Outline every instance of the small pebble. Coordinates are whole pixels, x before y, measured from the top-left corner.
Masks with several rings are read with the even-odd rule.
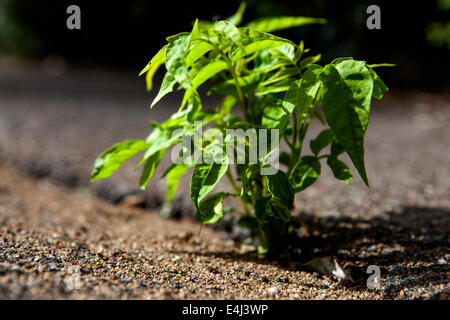
[[[277,287],[272,287],[268,289],[268,293],[272,295],[276,295],[278,292],[279,291]]]

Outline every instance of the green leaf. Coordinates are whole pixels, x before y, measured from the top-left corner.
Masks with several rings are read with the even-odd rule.
[[[241,56],[247,55],[283,45],[289,44],[294,45],[292,41],[271,34],[258,31],[254,29],[244,28],[240,28],[238,29],[240,36],[240,44],[237,46],[231,48],[229,55],[231,60],[234,61],[238,60]]]
[[[196,112],[191,121],[200,121],[203,126],[204,126],[213,121],[217,121],[217,120],[221,119],[221,115],[213,110],[206,110],[204,111],[200,110]]]
[[[327,160],[327,164],[331,169],[335,178],[336,178],[346,183],[348,183],[352,180],[353,176],[352,171],[348,168],[346,164],[334,157],[329,157]]]
[[[268,205],[269,203],[268,209],[267,207],[268,214],[274,217],[280,218],[284,221],[288,222],[291,218],[290,211],[291,208],[287,207],[285,203],[278,198],[272,197],[269,202]]]
[[[220,104],[221,106],[221,110],[220,114],[223,116],[227,116],[229,115],[231,110],[236,103],[237,101],[236,97],[230,96],[224,96],[221,100]]]
[[[205,199],[200,205],[197,210],[196,217],[198,219],[204,224],[210,224],[215,223],[222,219],[224,216],[222,200],[230,195],[230,194],[221,192],[212,195]]]
[[[317,156],[323,148],[324,148],[329,144],[331,143],[334,137],[334,132],[330,129],[326,129],[322,131],[321,131],[318,136],[314,139],[310,141],[310,148],[313,153]]]
[[[300,43],[297,48],[295,52],[294,59],[295,62],[299,61],[301,58],[303,54],[305,49],[304,48],[304,41],[302,40],[301,39]]]
[[[186,35],[190,35],[190,33],[188,32],[180,32],[180,33],[173,35],[170,36],[166,38],[166,40],[169,44],[172,43],[177,40],[181,37]]]
[[[227,21],[236,26],[240,24],[242,20],[246,7],[246,3],[244,2],[242,2],[239,7],[236,13],[226,19]]]
[[[290,153],[289,153],[285,151],[281,152],[279,159],[280,163],[285,164],[283,165],[289,166],[291,162],[291,157]]]
[[[170,202],[175,194],[175,193],[178,188],[179,183],[179,179],[189,170],[191,166],[186,164],[179,164],[172,167],[171,166],[171,170],[166,173],[167,187],[166,202]]]
[[[344,152],[345,152],[345,150],[343,146],[336,140],[338,139],[333,139],[330,150],[332,155],[335,157],[336,157]]]
[[[294,107],[297,106],[297,114],[298,128],[302,125],[309,111],[310,105],[313,103],[320,86],[319,76],[323,68],[317,65],[311,64],[303,75],[301,79],[296,81],[292,82],[290,88],[286,94],[283,101],[283,105],[289,112],[289,117],[291,113],[292,114]]]
[[[197,60],[203,56],[208,52],[215,49],[211,44],[201,41],[203,42],[196,42],[189,51],[186,57],[186,66],[189,67],[193,65]]]
[[[190,42],[190,33],[181,33],[170,38],[171,42],[169,44],[165,53],[165,63],[167,71],[185,88],[191,87],[188,77],[188,70],[185,61],[185,57],[188,46]]]
[[[258,86],[263,76],[262,74],[258,73],[253,73],[243,77],[238,77],[238,82],[242,90],[243,94],[248,94],[254,91]],[[210,91],[223,95],[227,95],[237,97],[238,95],[237,93],[234,79],[230,79],[212,87]]]
[[[190,195],[194,205],[198,208],[199,203],[216,185],[225,173],[228,168],[228,160],[226,155],[224,155],[222,163],[215,163],[209,164],[203,163],[199,163],[194,166],[194,168],[190,183]]]
[[[301,80],[297,80],[292,82],[289,89],[286,93],[284,97],[284,99],[282,103],[283,105],[289,113],[290,114],[291,114],[298,103],[298,96]]]
[[[239,43],[241,38],[241,36],[237,27],[228,21],[224,20],[222,20],[214,23],[212,30],[218,31],[222,32],[225,36],[233,42],[235,43]]]
[[[167,94],[173,91],[173,86],[176,84],[177,80],[168,72],[167,71],[163,79],[161,86],[157,95],[152,102],[150,108],[154,108],[152,107]]]
[[[321,79],[324,86],[323,97],[323,108],[326,120],[335,133],[338,140],[343,146],[354,164],[364,182],[368,185],[368,181],[364,163],[364,149],[363,142],[364,136],[369,120],[370,106],[373,89],[373,81],[370,73],[363,61],[345,60],[335,65],[331,64],[326,66],[321,75]]]
[[[149,146],[143,158],[140,162],[141,164],[157,152],[162,149],[168,148],[172,144],[170,143],[171,137],[171,131],[165,129],[160,126],[154,128],[152,132],[146,139],[147,144]]]
[[[292,82],[292,79],[284,79],[286,80],[279,81],[271,85],[266,85],[262,83],[260,83],[258,88],[257,89],[254,93],[258,97],[272,93],[276,93],[287,92],[289,89]]]
[[[270,52],[270,50],[263,50],[258,52],[254,60],[254,64],[255,66],[253,70],[253,71],[258,72],[270,70],[277,68],[280,64],[279,59]]]
[[[284,172],[279,169],[275,175],[269,175],[265,176],[267,180],[267,185],[268,191],[273,198],[278,198],[288,209],[292,209],[294,201],[294,192],[292,188],[288,178]]]
[[[109,148],[101,155],[96,159],[93,170],[91,174],[90,181],[95,181],[99,179],[104,179],[110,177],[120,166],[124,162],[133,156],[143,151],[149,147],[149,146],[145,141],[141,140],[128,140],[116,144]]]
[[[211,28],[213,26],[214,22],[210,21],[203,20],[199,20],[198,22],[198,26],[201,32],[204,32]]]
[[[280,130],[281,135],[287,127],[291,113],[282,105],[272,105],[265,108],[263,114],[262,123],[262,127],[268,129],[276,129]]]
[[[194,123],[194,119],[198,112],[201,111],[202,105],[201,101],[200,96],[196,90],[190,88],[186,90],[186,95],[188,95],[188,107],[186,111],[187,115],[187,120]]]
[[[270,40],[284,42],[284,44],[290,44],[294,45],[294,43],[293,42],[289,40],[269,33],[258,31],[258,30],[246,27],[247,28],[238,28],[239,32],[241,36],[241,40],[244,45],[248,45],[256,42],[266,40]]]
[[[279,85],[280,83],[289,84],[288,88],[289,87],[291,86],[291,82],[293,81],[292,77],[298,75],[298,70],[295,68],[282,68],[273,75],[266,80],[262,82],[261,82],[260,86],[263,86],[270,87],[271,84]]]
[[[211,62],[207,64],[200,70],[192,81],[192,85],[194,89],[198,88],[199,86],[209,79],[214,76],[218,73],[228,68],[227,64],[222,60],[217,60]]]
[[[270,105],[264,109],[263,117],[262,122],[262,127],[270,129],[279,129],[281,134],[283,133],[287,126],[292,113],[297,103],[297,96],[300,79],[292,82],[289,88],[286,93],[281,105]]]
[[[372,68],[368,68],[373,80],[373,94],[372,92],[373,97],[377,99],[381,99],[383,96],[388,90],[388,88],[382,80],[376,73]]]
[[[270,32],[296,27],[303,25],[310,24],[318,24],[316,23],[323,24],[327,21],[324,19],[305,17],[283,16],[277,16],[279,17],[274,17],[260,18],[250,22],[246,26],[246,27],[254,29],[265,32]]]
[[[147,189],[149,183],[153,175],[156,168],[160,161],[163,157],[165,153],[166,149],[162,149],[155,153],[147,159],[143,169],[141,175],[139,183],[141,189],[143,190]]]
[[[305,72],[302,77],[299,85],[297,101],[298,109],[298,123],[302,125],[304,121],[308,112],[309,108],[314,101],[321,84],[320,79],[320,75],[322,71],[322,67],[314,64],[310,64]]]
[[[139,74],[140,77],[143,73],[147,73],[146,76],[146,83],[147,91],[151,91],[152,87],[152,80],[154,75],[158,69],[164,62],[165,56],[165,52],[167,48],[167,45],[166,45],[158,51],[158,52],[151,60],[147,65]]]
[[[385,63],[380,63],[378,64],[367,64],[367,67],[371,68],[384,67],[393,67],[397,66],[395,64]]]
[[[290,44],[283,44],[283,45],[270,49],[270,50],[278,59],[286,61],[290,63],[291,64],[296,65],[295,58],[295,46]]]
[[[299,62],[299,69],[302,70],[308,67],[308,66],[317,62],[321,59],[321,54],[319,54],[315,56],[309,56],[303,59]]]
[[[304,190],[315,182],[319,176],[321,171],[321,167],[320,162],[317,157],[313,156],[303,156],[295,165],[292,170],[289,176],[289,179],[296,193],[297,192]]]
[[[240,48],[236,48],[236,50],[232,52],[231,51],[230,57],[233,62],[238,60],[240,58],[245,55],[249,55],[260,51],[274,48],[279,47],[286,44],[288,41],[284,39],[280,38],[276,39],[267,39],[255,40],[255,41],[248,44],[244,47],[245,52]]]
[[[244,199],[248,201],[251,201],[253,185],[255,181],[255,177],[259,174],[260,167],[254,164],[250,164],[246,165],[239,165],[241,168],[241,166],[245,168],[245,169],[238,173],[241,181],[241,186],[242,186],[240,195],[241,199]]]
[[[350,61],[348,60],[352,61],[354,59],[351,57],[339,57],[341,58],[337,58],[333,60],[330,64],[334,65],[338,65],[340,63],[344,61]]]
[[[177,123],[176,119],[170,119],[164,123],[160,126],[156,127],[152,132],[146,139],[146,143],[148,144],[148,148],[144,155],[139,164],[140,165],[152,156],[157,152],[163,149],[166,149],[172,145],[181,142],[180,140],[183,136],[191,131],[193,131],[193,127],[182,126],[183,123],[179,125],[174,125],[173,127],[169,127],[167,123],[173,122]],[[173,133],[175,129],[180,129],[174,135]]]
[[[200,38],[201,36],[200,30],[198,24],[198,20],[197,18],[194,24],[193,28],[191,32],[189,41],[190,45],[192,43],[196,40]]]
[[[233,43],[238,46],[241,46],[241,35],[237,27],[227,21],[217,21],[210,30],[211,31],[217,31],[220,33],[215,33],[218,37],[219,42],[222,46],[226,45],[227,42],[222,40],[224,37]]]

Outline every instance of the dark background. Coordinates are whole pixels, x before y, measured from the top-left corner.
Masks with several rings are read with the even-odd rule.
[[[240,0],[214,1],[152,1],[138,0],[114,2],[108,1],[16,0],[3,0],[0,4],[0,55],[34,59],[40,59],[50,55],[56,55],[67,60],[71,66],[113,67],[138,72],[163,45],[167,36],[183,31],[190,31],[194,19],[211,20],[218,17],[226,17],[234,13],[239,6]],[[352,56],[357,59],[363,59],[370,63],[388,62],[397,64],[397,68],[385,68],[381,74],[390,86],[402,89],[442,90],[448,85],[449,55],[448,31],[440,36],[444,39],[431,41],[426,36],[432,24],[438,22],[445,24],[448,20],[449,0],[409,1],[338,1],[326,0],[304,1],[269,0],[260,1],[248,0],[244,23],[258,17],[274,15],[297,15],[327,18],[327,25],[310,25],[278,33],[297,42],[304,38],[306,47],[311,48],[313,53],[323,53],[322,63],[328,63],[334,58],[342,56]],[[81,7],[81,30],[67,30],[66,25],[66,7],[75,3]],[[366,9],[371,3],[381,7],[381,30],[368,30],[366,26]]]

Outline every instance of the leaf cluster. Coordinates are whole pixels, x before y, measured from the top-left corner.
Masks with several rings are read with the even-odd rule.
[[[371,98],[381,99],[388,89],[373,68],[386,65],[371,65],[349,57],[339,58],[324,66],[318,65],[321,54],[311,55],[302,41],[296,43],[268,32],[314,23],[325,23],[324,19],[305,17],[274,17],[257,19],[239,28],[246,5],[242,4],[234,15],[225,20],[215,22],[195,21],[191,31],[167,37],[167,44],[161,48],[140,73],[145,76],[148,91],[153,88],[153,77],[158,69],[164,65],[166,71],[161,86],[151,105],[152,108],[166,95],[176,89],[185,91],[179,110],[163,123],[152,123],[153,130],[145,140],[124,141],[109,148],[96,160],[91,177],[92,181],[109,177],[126,159],[143,152],[140,163],[143,167],[139,183],[142,189],[146,188],[164,154],[171,146],[180,145],[180,155],[187,150],[182,144],[183,139],[194,136],[199,123],[219,131],[226,139],[194,142],[201,149],[203,157],[216,158],[215,162],[193,159],[169,166],[163,175],[167,182],[167,202],[171,201],[178,186],[179,179],[191,169],[190,196],[197,211],[196,217],[204,224],[214,223],[223,218],[225,211],[221,202],[228,197],[237,197],[242,204],[240,224],[251,229],[260,240],[262,252],[273,250],[274,237],[286,235],[292,220],[290,212],[294,207],[294,195],[315,183],[320,174],[322,165],[320,159],[324,159],[336,178],[349,184],[353,177],[352,170],[338,157],[346,152],[364,183],[369,184],[364,162],[364,137],[369,122]],[[289,152],[282,152],[279,159],[285,168],[272,175],[262,175],[260,169],[268,164],[264,162],[273,150],[270,146],[266,154],[259,154],[256,161],[240,163],[233,168],[224,151],[225,143],[236,138],[227,134],[227,129],[278,130],[281,138],[289,146]],[[198,89],[207,82],[210,84],[208,93],[221,95],[220,104],[214,108],[204,108]],[[302,155],[305,136],[310,125],[315,119],[326,127],[309,143],[310,155]],[[211,192],[224,176],[229,180],[234,192]],[[329,153],[323,152],[329,145]]]

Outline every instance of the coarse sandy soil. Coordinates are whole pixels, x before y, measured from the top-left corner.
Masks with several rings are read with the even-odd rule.
[[[327,169],[314,185],[296,197],[295,217],[301,221],[302,252],[303,260],[289,263],[268,261],[256,254],[254,246],[241,243],[247,236],[244,230],[232,226],[232,214],[217,228],[204,228],[198,238],[199,225],[192,217],[192,207],[187,196],[188,177],[182,179],[172,213],[173,219],[163,219],[158,215],[164,194],[164,181],[155,179],[145,194],[137,189],[138,171],[133,170],[137,161],[131,160],[109,180],[88,184],[89,174],[95,157],[105,148],[118,141],[145,137],[149,131],[148,120],[164,120],[176,107],[177,96],[169,97],[157,109],[147,110],[150,98],[145,92],[142,80],[126,73],[85,71],[57,76],[42,76],[42,70],[35,66],[24,66],[20,69],[3,68],[0,75],[0,299],[334,299],[448,299],[450,288],[449,258],[450,200],[450,98],[448,94],[391,92],[380,102],[374,102],[371,122],[366,137],[366,158],[371,188],[366,188],[357,176],[349,185],[335,180]],[[380,266],[381,290],[367,289],[368,265]],[[335,276],[335,260],[345,272],[345,280]],[[165,159],[154,178],[168,166],[169,159]],[[309,138],[320,132],[320,126],[314,126]]]

